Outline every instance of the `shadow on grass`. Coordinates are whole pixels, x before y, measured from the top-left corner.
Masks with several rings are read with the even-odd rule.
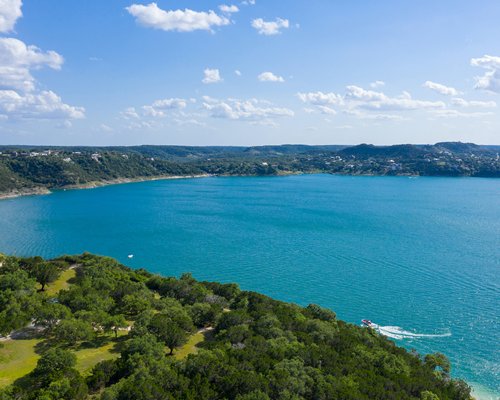
[[[35,347],[35,352],[40,355],[53,348],[59,348],[67,350],[76,351],[88,349],[97,349],[107,345],[112,342],[116,344],[110,352],[117,353],[121,351],[122,345],[128,338],[127,336],[120,336],[116,338],[109,336],[99,336],[95,338],[95,339],[74,344],[66,343],[62,343],[53,338],[49,338],[39,343]]]

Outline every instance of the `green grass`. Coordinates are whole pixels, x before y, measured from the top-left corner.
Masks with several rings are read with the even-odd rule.
[[[45,341],[41,339],[30,339],[28,340],[9,340],[0,342],[4,346],[0,346],[0,389],[11,384],[16,380],[31,372],[35,368],[40,355],[36,353],[36,347]],[[76,370],[85,375],[98,363],[105,360],[115,359],[119,357],[120,353],[113,351],[118,340],[114,339],[99,347],[89,347],[74,351],[77,358]],[[119,337],[127,335],[127,332],[119,332]]]
[[[174,351],[174,357],[178,360],[185,359],[188,355],[197,353],[198,349],[197,345],[205,340],[206,335],[208,331],[202,332],[200,331],[192,335],[191,335],[187,343]]]
[[[17,379],[32,371],[35,367],[37,362],[40,357],[35,351],[35,346],[42,341],[39,339],[31,339],[27,340],[9,340],[0,342],[4,346],[0,348],[0,388],[10,385]]]
[[[68,269],[62,272],[58,279],[51,283],[46,286],[45,293],[50,296],[55,296],[60,290],[68,288],[70,284],[69,281],[76,276],[76,271],[73,267],[73,269]]]
[[[114,359],[118,358],[120,354],[118,352],[114,352],[114,348],[117,343],[112,341],[105,345],[97,348],[88,348],[76,351],[75,352],[77,359],[76,369],[84,375],[90,372],[93,367],[98,363],[102,361]]]

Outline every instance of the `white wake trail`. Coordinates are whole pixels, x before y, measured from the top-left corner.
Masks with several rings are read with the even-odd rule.
[[[442,333],[440,334],[426,334],[416,333],[409,331],[403,329],[403,328],[396,326],[381,326],[376,324],[372,324],[373,328],[378,332],[383,335],[397,340],[409,339],[432,338],[438,338],[447,337],[451,336],[451,332]]]

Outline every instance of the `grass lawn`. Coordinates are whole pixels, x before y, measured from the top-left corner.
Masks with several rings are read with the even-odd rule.
[[[35,368],[40,355],[35,352],[36,346],[42,342],[42,339],[31,339],[27,340],[9,340],[0,342],[4,347],[0,346],[0,389],[13,383],[17,379],[23,377]],[[89,372],[98,363],[105,360],[115,359],[119,357],[119,353],[113,351],[117,340],[113,340],[100,347],[95,348],[91,347],[73,351],[77,358],[76,369],[84,375]],[[119,336],[125,336],[128,332],[119,332]]]
[[[25,375],[30,372],[35,368],[37,361],[40,357],[39,355],[35,353],[35,346],[42,341],[39,339],[31,339],[27,340],[9,340],[0,342],[4,346],[0,348],[0,388],[10,385],[17,379]]]
[[[195,354],[198,350],[197,345],[205,340],[206,331],[199,331],[190,337],[187,343],[174,351],[174,357],[178,360],[184,359],[190,354]]]
[[[75,355],[77,356],[77,360],[76,369],[84,375],[90,372],[93,367],[98,363],[105,360],[115,359],[119,357],[120,354],[117,352],[113,352],[116,342],[110,342],[102,347],[94,348],[89,348],[75,351]]]
[[[69,287],[69,283],[68,281],[75,277],[76,273],[75,269],[68,269],[63,271],[57,280],[47,285],[46,286],[45,293],[50,296],[55,296],[60,290],[65,289]]]
[[[23,377],[35,368],[40,355],[35,352],[36,346],[41,343],[44,339],[29,339],[25,340],[9,340],[0,342],[0,389],[11,384],[17,379]],[[119,353],[113,351],[117,341],[113,340],[100,347],[94,348],[90,347],[74,351],[77,358],[76,368],[80,373],[85,374],[89,372],[97,363],[106,360],[114,359],[119,357]],[[46,293],[50,296],[55,296],[60,290],[68,288],[70,284],[69,281],[77,275],[75,269],[68,269],[63,272],[57,280],[46,287]],[[125,331],[121,331],[117,333],[119,337],[129,334]]]

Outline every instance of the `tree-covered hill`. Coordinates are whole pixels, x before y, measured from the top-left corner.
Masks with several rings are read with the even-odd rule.
[[[129,180],[171,176],[214,175],[218,176],[239,175],[278,175],[298,173],[324,173],[358,175],[404,175],[500,177],[500,160],[497,148],[464,143],[439,143],[435,145],[410,145],[376,146],[364,144],[352,147],[292,145],[248,147],[135,146],[129,147],[84,147],[0,146],[0,195],[4,195],[79,186],[91,183],[106,183],[118,180]]]
[[[11,364],[21,368],[25,353],[5,355],[2,348],[20,349],[19,342],[31,346],[32,366],[0,392],[1,400],[30,399],[174,400],[225,399],[251,400],[392,399],[424,400],[470,399],[470,389],[465,383],[451,378],[449,361],[442,354],[420,355],[406,351],[368,328],[361,328],[338,320],[333,312],[316,305],[303,307],[274,300],[261,294],[239,290],[238,285],[196,281],[189,273],[177,279],[154,275],[144,270],[132,270],[109,258],[86,254],[79,256],[67,256],[52,260],[0,256],[0,334],[12,336],[0,344],[0,386],[3,376],[20,372],[7,370]],[[196,349],[185,349],[194,334],[205,336]],[[64,285],[57,286],[62,272],[73,277]],[[95,357],[104,351],[106,356]],[[178,352],[186,357],[175,357]]]

